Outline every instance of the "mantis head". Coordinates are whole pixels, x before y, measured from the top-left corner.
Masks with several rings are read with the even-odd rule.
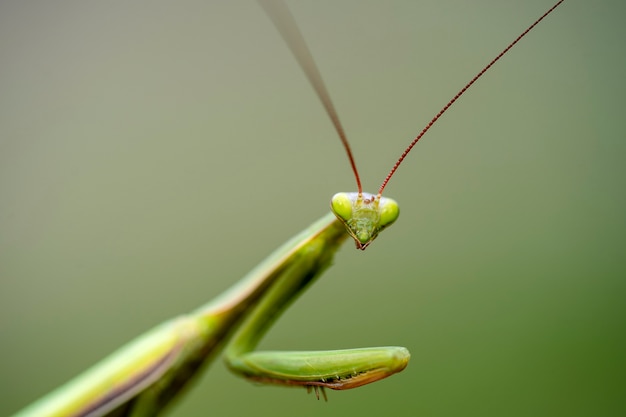
[[[344,225],[350,235],[354,238],[357,249],[364,250],[378,235],[382,230],[392,224],[399,217],[399,207],[395,200],[377,195],[359,192],[353,192],[349,193],[338,193],[333,196],[331,200],[331,210]]]

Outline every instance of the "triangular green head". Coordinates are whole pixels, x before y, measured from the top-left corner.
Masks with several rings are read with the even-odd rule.
[[[395,200],[377,195],[366,193],[350,192],[352,193],[338,193],[333,196],[331,200],[331,208],[333,212],[337,217],[345,226],[349,234],[354,238],[357,249],[364,250],[378,235],[381,231],[393,223],[399,217],[399,207]]]

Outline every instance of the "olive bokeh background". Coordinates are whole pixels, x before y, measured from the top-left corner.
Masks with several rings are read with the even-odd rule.
[[[323,109],[271,23],[255,2],[1,2],[0,9],[0,244],[1,416],[16,411],[159,322],[191,310],[234,283],[278,245],[326,212],[331,194],[355,188],[347,162]],[[609,416],[626,414],[626,296],[626,155],[624,9],[622,2],[566,2],[468,93],[417,146],[386,191],[401,203],[401,219],[362,254],[348,244],[337,254],[336,263],[284,316],[261,345],[273,349],[329,349],[392,344],[409,347],[413,357],[405,373],[358,390],[330,393],[328,404],[293,388],[258,387],[229,374],[218,360],[171,412],[171,416],[310,416],[530,416]],[[468,79],[550,5],[550,1],[292,1],[288,2],[320,67],[353,144],[366,189],[373,192],[409,140]]]

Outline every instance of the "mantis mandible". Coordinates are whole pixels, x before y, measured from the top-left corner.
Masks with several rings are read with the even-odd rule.
[[[357,182],[357,193],[337,193],[331,200],[332,211],[283,245],[227,292],[191,313],[161,324],[121,349],[77,378],[23,410],[17,415],[52,416],[156,415],[161,412],[202,367],[216,357],[228,341],[232,339],[225,351],[225,360],[231,370],[251,380],[271,384],[301,386],[325,396],[324,388],[339,390],[354,388],[380,380],[401,371],[407,366],[410,354],[403,347],[387,347],[314,352],[253,352],[262,336],[285,308],[329,265],[336,250],[350,234],[359,250],[365,250],[383,229],[391,225],[399,216],[397,202],[382,196],[382,192],[408,153],[445,111],[480,77],[538,23],[564,1],[560,0],[499,54],[444,106],[407,147],[382,183],[376,194],[364,193],[348,141],[321,77],[298,29],[285,6],[278,2],[262,1],[263,5],[309,79],[330,117],[345,148]]]

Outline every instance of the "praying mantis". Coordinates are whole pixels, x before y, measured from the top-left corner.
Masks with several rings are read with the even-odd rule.
[[[359,371],[354,375],[350,374],[344,378],[339,378],[338,374],[334,376],[330,375],[322,378],[330,380],[334,383],[338,381],[341,382],[341,380],[349,380],[357,385],[361,384],[360,379],[363,376],[367,376],[367,370],[363,371]],[[403,350],[394,350],[394,353],[392,362],[400,364],[396,367],[399,369],[394,369],[394,371],[402,369],[406,365],[406,361],[408,358]],[[322,224],[318,224],[311,230],[330,230],[328,225],[332,223],[333,224],[337,224],[336,220],[331,220],[327,216]],[[110,406],[109,408],[102,408],[90,409],[89,412],[99,413],[100,412],[105,413],[111,410]],[[360,242],[361,247],[368,245],[370,242],[370,238],[363,238]],[[293,381],[294,376],[290,376],[288,381]],[[262,376],[256,378],[262,380],[267,377]],[[340,212],[340,214],[344,210],[341,208],[336,210]],[[280,354],[279,356],[273,356],[269,359],[273,359],[276,357],[280,358]],[[289,246],[293,246],[296,244],[292,242]],[[303,240],[301,238],[296,240],[298,241]],[[351,361],[350,364],[356,366]],[[120,404],[115,404],[116,408]],[[273,268],[281,269],[275,266]],[[314,387],[318,385],[309,385]],[[343,203],[339,205],[343,207]],[[358,235],[358,231],[354,233]],[[151,409],[148,413],[152,413]],[[150,380],[151,384],[154,381]],[[268,267],[265,265],[264,269]],[[346,214],[344,217],[348,217]],[[293,295],[289,295],[290,298]],[[365,353],[371,353],[370,351]],[[312,381],[307,381],[310,383]],[[322,381],[323,383],[327,381]],[[302,385],[307,385],[306,383]]]

